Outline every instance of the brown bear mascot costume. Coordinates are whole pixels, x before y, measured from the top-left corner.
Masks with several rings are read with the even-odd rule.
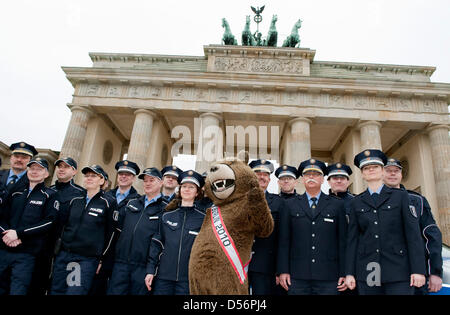
[[[205,185],[205,192],[215,205],[207,209],[204,222],[192,248],[189,264],[189,279],[190,293],[196,295],[223,295],[248,294],[247,267],[251,257],[251,253],[254,237],[268,237],[272,232],[274,224],[263,190],[259,186],[256,176],[249,166],[237,159],[216,162],[209,170]]]

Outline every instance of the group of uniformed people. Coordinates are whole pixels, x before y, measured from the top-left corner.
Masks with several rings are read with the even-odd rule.
[[[200,230],[207,209],[213,205],[210,199],[203,195],[206,173],[200,174],[192,170],[184,171],[172,165],[159,169],[150,166],[141,172],[137,164],[128,160],[116,162],[118,187],[105,191],[109,176],[99,164],[83,167],[83,188],[72,181],[78,170],[77,162],[68,156],[55,161],[56,183],[51,187],[45,187],[44,180],[49,176],[47,160],[37,157],[36,148],[24,142],[11,144],[11,169],[0,171],[0,229],[2,236],[0,247],[0,294],[155,295],[189,294],[188,267],[191,248]],[[368,149],[355,156],[354,163],[361,171],[368,189],[356,197],[348,192],[352,168],[342,163],[328,165],[316,159],[304,160],[297,168],[284,164],[274,171],[280,188],[280,194],[268,194],[267,190],[274,167],[268,160],[254,160],[249,165],[255,173],[263,190],[275,224],[272,234],[266,238],[255,238],[248,273],[250,293],[255,295],[312,294],[425,294],[438,291],[442,285],[441,233],[434,220],[426,198],[401,186],[401,162],[387,158],[382,151]],[[136,177],[143,182],[144,195],[139,195],[133,187]],[[295,189],[301,176],[306,192],[298,195]],[[328,174],[329,194],[322,193],[321,186]]]

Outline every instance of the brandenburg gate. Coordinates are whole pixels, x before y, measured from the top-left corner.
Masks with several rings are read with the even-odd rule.
[[[359,194],[364,188],[359,170],[353,166],[353,156],[366,148],[377,148],[405,164],[403,185],[426,196],[444,236],[444,242],[450,245],[450,162],[449,116],[450,84],[430,82],[435,67],[320,61],[314,59],[316,51],[308,48],[222,45],[203,46],[204,56],[104,53],[90,53],[93,67],[62,67],[74,90],[72,101],[68,105],[72,114],[60,155],[74,157],[80,165],[101,164],[110,175],[115,174],[114,164],[125,155],[142,168],[153,166],[160,168],[171,163],[175,153],[197,154],[196,170],[200,172],[207,170],[209,163],[224,156],[237,154],[239,138],[246,140],[244,146],[252,158],[268,158],[297,167],[300,161],[311,157],[328,162],[344,162],[353,168],[351,191]],[[213,158],[205,159],[199,145],[209,143]],[[210,127],[219,132],[211,134],[204,131]]]

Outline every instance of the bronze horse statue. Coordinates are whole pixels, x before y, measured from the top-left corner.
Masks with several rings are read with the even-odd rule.
[[[277,15],[273,15],[271,22],[269,31],[267,37],[266,45],[268,46],[272,46],[276,47],[277,45],[277,41],[278,33],[276,29],[275,23],[277,22]]]
[[[248,14],[246,17],[246,22],[245,27],[242,33],[242,45],[245,46],[255,46],[256,44],[255,40],[250,30],[250,17]]]
[[[222,41],[224,45],[237,45],[237,41],[234,36],[231,32],[230,27],[228,23],[224,17],[222,20],[222,27],[226,29],[225,30],[222,40]]]
[[[291,33],[286,39],[283,43],[282,47],[296,47],[297,43],[299,48],[300,45],[300,40],[298,32],[298,30],[301,26],[302,21],[300,18],[295,24],[292,29]]]

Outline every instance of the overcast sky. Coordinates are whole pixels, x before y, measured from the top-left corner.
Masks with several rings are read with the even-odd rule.
[[[277,13],[278,46],[283,41],[299,17],[304,21],[300,30],[301,46],[316,50],[315,61],[340,61],[432,66],[438,68],[431,79],[435,82],[450,82],[450,0],[381,0],[249,1],[238,0],[226,1],[174,1],[130,0],[124,1],[73,0],[3,1],[0,16],[0,81],[0,112],[2,118],[0,140],[8,145],[18,141],[26,141],[40,148],[61,149],[71,112],[66,105],[72,98],[73,88],[61,70],[62,66],[90,67],[92,63],[87,54],[91,52],[166,54],[203,56],[203,45],[220,44],[223,33],[221,18],[227,18],[232,31],[240,43],[240,35],[244,27],[246,15],[254,15],[249,6],[265,6],[260,31],[266,36],[272,15]],[[252,31],[256,31],[256,25],[252,21]]]

